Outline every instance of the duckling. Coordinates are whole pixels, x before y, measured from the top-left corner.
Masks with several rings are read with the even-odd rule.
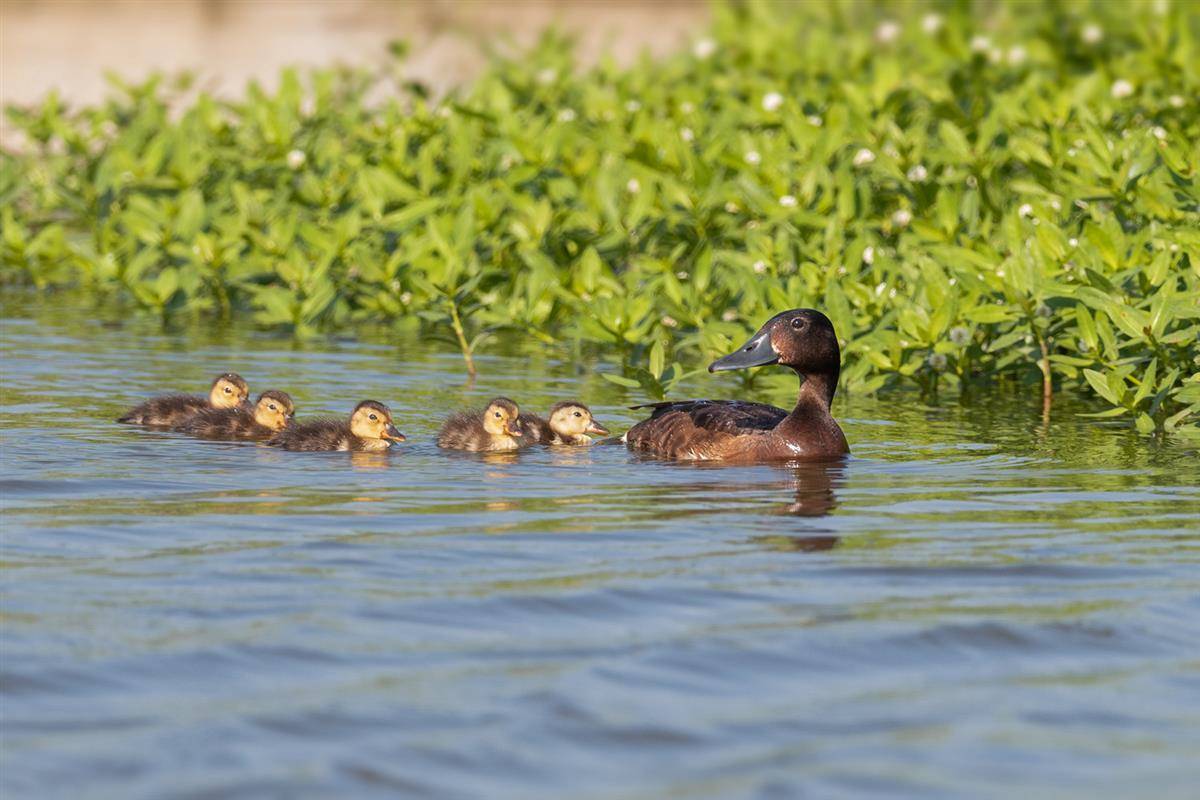
[[[293,451],[377,451],[386,450],[392,442],[401,442],[407,439],[394,426],[390,409],[381,403],[371,400],[364,400],[357,405],[348,419],[320,419],[287,427],[270,440],[271,444]]]
[[[446,419],[437,438],[437,445],[442,448],[472,451],[499,451],[519,449],[522,445],[520,438],[523,434],[520,425],[520,413],[517,404],[505,397],[497,397],[481,412],[461,412],[453,414]]]
[[[116,421],[121,423],[160,427],[172,427],[180,424],[201,411],[211,409],[232,409],[247,404],[248,388],[245,380],[235,373],[224,373],[214,380],[207,398],[195,395],[169,395],[152,398],[132,408]]]
[[[595,421],[589,408],[576,400],[556,403],[551,409],[548,421],[543,419],[534,414],[520,414],[521,427],[529,444],[538,443],[552,445],[587,445],[592,442],[588,434],[607,435],[610,431]]]
[[[293,419],[294,405],[289,395],[281,391],[268,390],[259,396],[252,412],[243,406],[220,409],[212,408],[203,410],[174,428],[179,431],[202,438],[225,440],[259,441],[266,440],[286,429]]]

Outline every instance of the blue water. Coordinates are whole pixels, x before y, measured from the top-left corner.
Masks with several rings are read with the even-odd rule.
[[[1200,459],[1195,442],[1142,438],[1120,426],[1077,416],[1085,407],[1061,397],[1048,416],[1021,393],[925,406],[913,395],[840,398],[835,408],[855,452],[846,463],[795,468],[685,466],[632,457],[620,446],[484,456],[440,452],[431,441],[445,411],[507,393],[531,411],[577,396],[618,433],[639,418],[625,406],[644,399],[597,378],[595,357],[517,343],[484,354],[478,384],[465,387],[457,354],[413,335],[375,331],[302,343],[245,330],[163,330],[145,321],[103,324],[71,309],[8,303],[0,335],[3,376],[0,440],[3,556],[0,655],[0,793],[5,797],[123,798],[425,796],[476,798],[847,797],[1194,797],[1200,770]],[[303,415],[346,412],[363,397],[388,402],[409,442],[389,454],[287,453],[256,445],[210,443],[113,424],[121,409],[158,390],[202,391],[215,372],[237,369],[256,390],[289,390]],[[730,396],[737,383],[706,375],[687,388],[698,395]]]

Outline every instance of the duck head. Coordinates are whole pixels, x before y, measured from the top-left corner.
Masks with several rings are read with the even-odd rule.
[[[281,391],[269,390],[261,394],[256,401],[254,412],[255,421],[260,425],[275,431],[282,431],[292,422],[294,414],[294,405],[289,395]]]
[[[357,405],[351,415],[350,428],[352,434],[361,439],[375,439],[399,442],[405,441],[406,437],[398,431],[394,425],[390,409],[381,403],[371,400],[365,400]]]
[[[233,408],[246,405],[248,398],[248,387],[246,381],[240,376],[235,373],[226,373],[217,377],[211,386],[209,398],[210,405],[215,408]]]
[[[549,425],[553,431],[565,440],[583,443],[589,441],[587,434],[606,435],[610,432],[603,426],[594,420],[593,416],[587,406],[574,401],[556,403],[550,410]]]
[[[491,401],[483,413],[483,428],[489,435],[518,437],[522,436],[519,420],[519,409],[516,403],[504,397],[497,397]]]
[[[793,309],[776,315],[769,320],[737,351],[713,362],[708,368],[710,372],[738,369],[774,364],[786,366],[805,376],[833,374],[835,383],[840,366],[840,349],[833,325],[823,313],[813,309]]]

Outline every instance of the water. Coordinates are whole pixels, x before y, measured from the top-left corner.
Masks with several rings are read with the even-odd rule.
[[[480,385],[464,388],[457,354],[413,334],[377,331],[302,344],[250,331],[163,330],[146,320],[123,321],[9,295],[2,332],[3,605],[0,792],[5,797],[133,798],[399,796],[518,798],[977,796],[1194,797],[1200,736],[1200,459],[1194,444],[1141,438],[1060,401],[1048,420],[1022,395],[927,407],[911,395],[841,399],[836,409],[855,453],[845,464],[797,468],[684,466],[635,458],[619,447],[483,456],[438,452],[431,439],[445,410],[505,392],[535,411],[576,395],[618,432],[639,418],[624,407],[637,399],[594,375],[594,358],[514,343],[483,359]],[[159,389],[202,390],[215,372],[238,369],[255,389],[288,389],[304,414],[346,411],[366,396],[388,402],[409,442],[390,454],[289,454],[254,445],[208,443],[113,424],[122,408]],[[706,375],[694,391],[729,395],[736,384]]]

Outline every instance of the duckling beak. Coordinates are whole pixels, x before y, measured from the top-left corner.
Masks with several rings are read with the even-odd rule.
[[[519,425],[514,425],[506,423],[505,428],[505,433],[510,436],[517,437],[523,436],[523,433],[520,429]]]
[[[778,363],[780,355],[772,345],[769,331],[760,331],[737,351],[713,362],[707,369],[711,373],[721,371],[747,368]]]
[[[609,435],[609,430],[593,419],[590,422],[585,432],[598,435]]]
[[[392,424],[389,423],[384,432],[384,438],[392,441],[401,442],[406,441],[406,437]]]

